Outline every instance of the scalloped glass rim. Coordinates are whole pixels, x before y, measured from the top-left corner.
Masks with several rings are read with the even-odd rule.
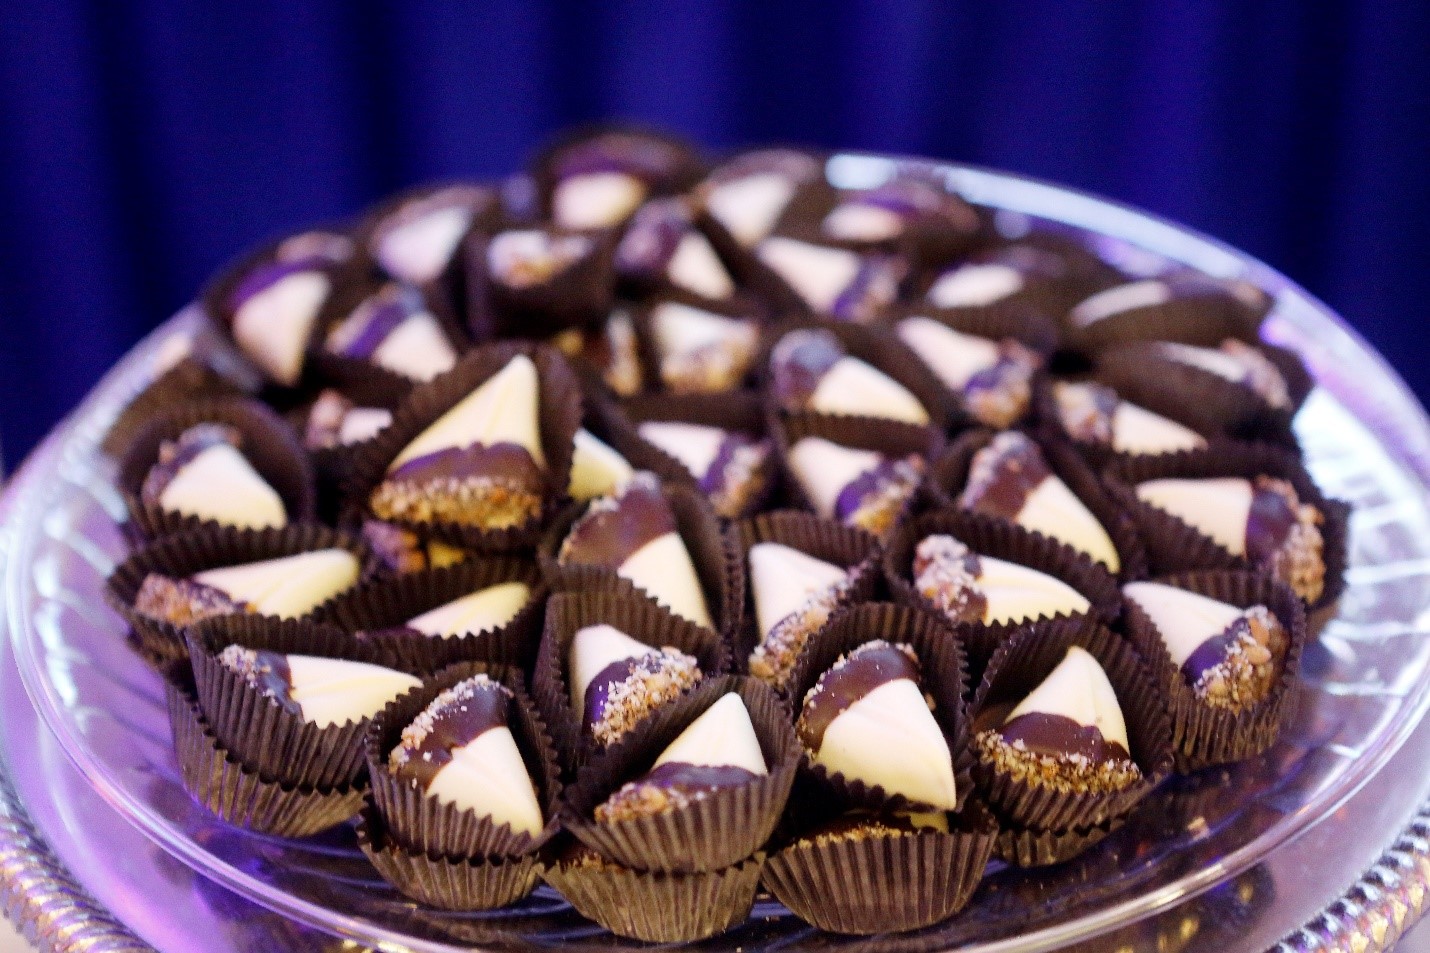
[[[1218,242],[1149,215],[1092,196],[1025,178],[969,167],[845,153],[830,159],[826,174],[836,186],[875,185],[903,166],[943,177],[952,189],[972,201],[1004,210],[1002,228],[1016,232],[1022,215],[1091,231],[1109,242],[1105,250],[1134,272],[1168,258],[1222,277],[1244,278],[1274,293],[1278,304],[1267,324],[1267,337],[1299,349],[1321,379],[1335,366],[1351,371],[1335,394],[1378,436],[1379,449],[1417,475],[1385,474],[1404,483],[1400,490],[1421,518],[1428,512],[1425,482],[1430,476],[1430,422],[1403,383],[1374,351],[1321,304],[1271,268]],[[50,677],[41,653],[57,646],[42,644],[23,587],[43,531],[44,516],[63,488],[61,481],[44,482],[42,473],[26,473],[16,504],[17,533],[4,584],[13,642],[25,687],[42,716],[86,779],[118,810],[175,857],[241,895],[302,922],[362,942],[436,951],[454,948],[359,920],[284,892],[249,871],[221,860],[163,817],[91,751],[73,721],[63,687]],[[1419,672],[1394,717],[1338,778],[1255,837],[1199,869],[1140,894],[1029,933],[962,947],[968,949],[1044,949],[1091,937],[1174,905],[1243,871],[1335,809],[1360,788],[1402,744],[1430,707],[1430,668]],[[51,438],[59,443],[55,472],[85,474],[104,430],[130,395],[142,387],[155,353],[170,336],[199,328],[198,316],[187,311],[150,336],[110,373]],[[871,940],[872,949],[928,948],[930,939]],[[1375,382],[1375,387],[1349,388],[1350,380]],[[122,518],[122,506],[113,498],[110,515]]]

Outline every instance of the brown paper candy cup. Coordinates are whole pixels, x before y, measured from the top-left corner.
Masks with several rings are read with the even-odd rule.
[[[996,846],[996,857],[1013,866],[1027,868],[1050,866],[1068,861],[1090,849],[1121,827],[1125,818],[1118,817],[1106,820],[1100,824],[1061,831],[1048,831],[1002,825],[999,831]]]
[[[1128,599],[1125,608],[1125,627],[1128,637],[1148,664],[1153,678],[1164,691],[1172,722],[1172,737],[1178,773],[1187,773],[1209,766],[1234,762],[1256,756],[1274,744],[1295,703],[1294,687],[1307,635],[1306,618],[1302,603],[1287,586],[1260,573],[1233,571],[1196,571],[1175,574],[1155,580],[1242,608],[1264,604],[1287,630],[1288,644],[1279,675],[1265,699],[1239,713],[1209,705],[1196,694],[1171,657],[1157,627],[1135,601]]]
[[[1244,556],[1235,555],[1179,518],[1137,499],[1135,485],[1154,479],[1236,477],[1252,479],[1260,475],[1286,480],[1293,486],[1301,503],[1315,506],[1325,518],[1320,528],[1323,540],[1324,584],[1322,593],[1308,604],[1312,611],[1332,604],[1340,596],[1345,584],[1349,507],[1343,502],[1326,498],[1294,454],[1272,445],[1222,441],[1205,450],[1118,461],[1107,469],[1107,485],[1138,526],[1147,546],[1152,572],[1163,574],[1194,569],[1217,569],[1262,570]]]
[[[169,412],[178,404],[189,400],[239,398],[258,392],[260,385],[257,373],[247,366],[225,345],[218,345],[221,335],[210,322],[204,322],[185,343],[168,345],[183,348],[181,355],[166,366],[162,349],[152,358],[155,365],[153,378],[135,393],[110,426],[101,443],[102,451],[117,460],[123,457],[130,443],[156,417]]]
[[[699,492],[687,486],[663,483],[662,488],[671,506],[678,531],[694,564],[715,630],[724,637],[738,624],[743,598],[743,572],[709,504]],[[557,561],[561,546],[574,524],[587,510],[589,504],[582,503],[569,506],[547,530],[537,554],[541,570],[553,591],[607,591],[647,598],[652,598],[609,568],[587,564],[564,564]]]
[[[622,402],[621,408],[628,422],[626,430],[617,424],[609,428],[613,447],[637,469],[653,471],[664,481],[690,485],[705,494],[718,515],[725,518],[738,518],[760,511],[774,489],[776,470],[775,456],[772,443],[767,443],[768,452],[763,463],[755,469],[747,485],[749,489],[738,498],[739,506],[728,510],[720,507],[714,495],[702,488],[703,480],[696,477],[678,459],[640,436],[638,427],[645,422],[681,422],[714,427],[760,439],[765,438],[767,421],[762,398],[752,391],[732,391],[718,394],[659,394],[641,395]]]
[[[1224,284],[1189,270],[1164,276],[1173,290],[1170,300],[1117,312],[1087,325],[1077,325],[1070,313],[1064,327],[1065,337],[1073,346],[1086,351],[1137,341],[1171,341],[1214,348],[1227,337],[1255,344],[1261,323],[1271,305],[1269,297],[1252,304],[1241,299]]]
[[[362,279],[369,283],[385,273],[375,254],[379,235],[394,215],[410,202],[419,201],[449,188],[464,187],[474,189],[474,217],[465,239],[459,244],[442,270],[434,278],[417,285],[432,312],[436,316],[456,342],[465,342],[465,335],[460,328],[461,316],[467,312],[469,305],[466,281],[466,261],[463,251],[467,239],[491,229],[501,217],[500,203],[494,191],[474,182],[453,180],[426,184],[403,190],[372,207],[364,216],[355,236]],[[337,311],[336,316],[345,316],[357,302],[351,300],[346,310]],[[332,309],[326,309],[329,320],[326,325],[337,319]]]
[[[486,343],[498,338],[545,339],[573,327],[597,327],[614,306],[614,257],[618,232],[582,233],[551,229],[556,235],[578,235],[592,242],[591,252],[545,281],[525,287],[513,287],[496,279],[490,272],[488,257],[489,241],[500,231],[471,233],[459,251],[465,272],[468,326],[473,340]]]
[[[1069,545],[1001,519],[954,508],[945,508],[928,512],[900,525],[888,542],[880,558],[884,578],[897,603],[920,607],[942,617],[943,613],[914,586],[912,574],[915,551],[920,541],[933,534],[948,534],[967,545],[975,554],[1016,563],[1040,571],[1065,583],[1086,597],[1091,604],[1087,613],[1061,614],[1057,617],[1090,617],[1110,626],[1119,617],[1122,602],[1117,580],[1101,565]],[[958,633],[967,653],[970,670],[975,679],[980,677],[994,651],[1017,629],[1034,619],[989,624],[950,621],[946,621]]]
[[[589,759],[567,791],[562,811],[565,828],[590,849],[623,865],[642,870],[697,872],[717,870],[749,857],[769,839],[785,807],[799,761],[799,745],[790,726],[787,709],[773,691],[757,680],[735,676],[709,677],[685,696],[658,710],[620,741]],[[725,694],[738,693],[749,712],[769,773],[740,785],[722,789],[677,808],[639,817],[603,823],[593,819],[593,810],[625,783],[643,776],[655,759],[685,728]]]
[[[376,646],[360,643],[339,629],[305,620],[285,620],[253,615],[233,615],[211,618],[188,629],[187,636],[199,707],[217,740],[246,767],[273,781],[328,789],[356,782],[365,768],[363,740],[370,718],[321,727],[267,695],[217,658],[228,645],[283,653],[345,659],[392,667],[395,660]]]
[[[548,867],[543,872],[544,879],[580,913],[618,936],[655,943],[688,943],[720,934],[744,922],[751,911],[765,855],[757,855],[721,870],[696,873],[655,873],[626,868],[600,859],[587,863],[571,857]]]
[[[934,700],[933,713],[953,759],[957,810],[961,810],[972,788],[969,722],[964,702],[966,690],[966,665],[960,641],[941,615],[920,608],[884,603],[868,603],[843,610],[811,641],[790,679],[788,697],[797,723],[808,694],[822,676],[843,656],[870,641],[881,639],[893,644],[910,646],[919,658],[923,692]],[[824,768],[801,743],[801,774],[834,803],[846,808],[896,811],[932,809],[882,787]]]
[[[342,823],[361,809],[364,788],[356,783],[328,789],[285,784],[265,780],[257,773],[249,770],[219,743],[208,727],[190,691],[170,678],[165,685],[176,756],[185,788],[205,808],[228,823],[264,834],[294,838],[307,837]]]
[[[1118,791],[1099,793],[1063,791],[1022,781],[977,758],[973,775],[990,806],[1008,826],[1057,831],[1100,824],[1125,815],[1169,774],[1173,761],[1170,724],[1161,691],[1133,646],[1110,630],[1090,619],[1061,619],[1027,625],[1002,644],[992,658],[974,698],[971,715],[975,731],[997,727],[1005,713],[1039,685],[1075,645],[1095,656],[1113,686],[1126,723],[1132,758],[1141,771],[1141,778]]]
[[[632,169],[630,174],[641,179],[646,185],[649,198],[682,193],[695,185],[706,172],[705,161],[690,142],[666,132],[638,124],[602,122],[582,124],[561,133],[542,148],[532,161],[531,172],[538,194],[543,217],[549,218],[552,212],[551,197],[558,180],[559,164],[563,156],[573,149],[606,136],[631,137],[663,150],[669,161],[662,164],[663,168]]]
[[[1294,372],[1299,359],[1282,350],[1259,344],[1259,349],[1281,369],[1290,389],[1295,378],[1299,389],[1291,394],[1293,403],[1290,408],[1274,408],[1248,386],[1226,379],[1208,371],[1161,355],[1150,342],[1136,342],[1100,350],[1093,355],[1095,376],[1115,388],[1125,387],[1130,380],[1149,382],[1166,395],[1163,402],[1171,402],[1179,409],[1176,418],[1200,432],[1224,432],[1238,438],[1271,442],[1290,447],[1296,446],[1290,423],[1297,403],[1308,391],[1309,375]]]
[[[362,541],[340,531],[315,524],[292,524],[281,529],[241,530],[230,528],[201,529],[167,536],[135,551],[110,574],[105,587],[106,602],[126,620],[151,656],[169,659],[186,658],[188,651],[181,626],[137,612],[133,604],[145,579],[151,572],[182,579],[204,570],[294,555],[324,548],[342,548],[356,555],[365,576],[374,569],[370,553]],[[320,618],[326,607],[321,604],[302,618]]]
[[[393,841],[413,851],[454,858],[512,858],[533,853],[556,834],[561,781],[554,746],[522,683],[520,670],[483,662],[461,662],[448,667],[425,680],[422,686],[396,699],[374,718],[365,740],[372,804],[381,816]],[[510,729],[534,784],[547,826],[535,836],[513,830],[508,823],[497,825],[488,817],[460,808],[395,777],[387,765],[390,752],[399,745],[403,730],[443,691],[477,674],[485,674],[511,690]]]
[[[890,377],[913,395],[929,414],[928,426],[941,430],[945,428],[956,409],[946,389],[918,360],[911,360],[908,352],[888,328],[878,325],[864,325],[838,321],[807,318],[797,318],[784,320],[766,330],[757,364],[761,389],[767,393],[770,404],[785,413],[805,413],[870,420],[884,425],[890,419],[871,415],[856,415],[824,412],[813,408],[786,406],[772,390],[773,374],[770,361],[773,350],[786,335],[797,330],[821,330],[833,334],[849,356],[861,360]]]
[[[869,934],[913,930],[945,920],[966,905],[979,883],[998,838],[998,826],[990,811],[973,801],[960,816],[952,817],[948,833],[930,830],[904,834],[820,842],[812,838],[800,839],[769,857],[762,875],[763,884],[796,915],[822,930],[848,934]]]
[[[1105,529],[1118,553],[1121,565],[1115,574],[1119,580],[1127,581],[1145,577],[1147,570],[1147,555],[1136,525],[1126,514],[1120,502],[1070,445],[1057,440],[1048,434],[1029,431],[1028,436],[1039,446],[1052,474],[1062,480]],[[931,500],[936,506],[960,508],[958,500],[966,486],[973,457],[993,440],[995,433],[988,430],[972,430],[960,435],[933,464],[926,483]]]
[[[532,546],[540,536],[543,520],[551,514],[567,491],[573,448],[573,438],[581,423],[582,400],[578,381],[559,352],[549,346],[522,342],[504,342],[479,348],[465,355],[454,369],[414,389],[394,412],[393,423],[362,445],[353,462],[353,471],[344,491],[345,509],[370,514],[369,497],[385,478],[389,466],[399,453],[431,424],[519,355],[528,355],[537,366],[539,381],[539,424],[547,476],[543,512],[520,526],[489,530],[473,524],[439,521],[415,521],[393,520],[426,536],[437,536],[482,552],[508,552]]]
[[[475,556],[449,566],[372,580],[336,599],[325,611],[323,619],[353,634],[358,641],[380,647],[404,669],[427,674],[461,661],[481,661],[525,667],[534,658],[541,627],[546,591],[534,562],[519,557]],[[531,592],[527,602],[509,621],[495,629],[442,636],[430,636],[406,627],[407,621],[447,603],[493,586],[511,582],[525,583]]]
[[[860,528],[847,526],[802,511],[782,510],[766,513],[734,523],[726,531],[738,555],[743,572],[748,572],[748,553],[755,545],[765,542],[782,544],[828,563],[838,566],[851,573],[851,585],[840,603],[841,607],[869,601],[875,597],[879,581],[877,561],[880,542]],[[747,673],[749,657],[761,640],[756,619],[752,580],[745,585],[746,598],[741,623],[731,639],[733,668],[738,672]]]
[[[265,406],[249,399],[188,401],[155,418],[131,441],[119,463],[117,482],[128,507],[131,533],[141,540],[197,529],[214,529],[225,524],[164,509],[155,501],[144,501],[141,489],[150,470],[157,464],[162,442],[176,440],[186,429],[205,422],[233,426],[242,437],[240,450],[259,474],[282,498],[289,523],[312,521],[316,504],[315,479],[311,462],[290,426]]]
[[[585,627],[605,623],[643,643],[658,648],[670,646],[696,658],[703,678],[723,674],[728,664],[727,647],[715,632],[678,617],[648,598],[608,591],[558,593],[549,600],[532,679],[532,695],[552,737],[563,764],[570,770],[582,765],[599,746],[583,729],[583,713],[572,708],[567,668],[569,649],[576,633]]]
[[[358,846],[382,877],[404,895],[429,906],[444,910],[467,911],[496,909],[514,903],[530,894],[540,879],[541,865],[536,855],[508,858],[451,858],[410,850],[389,837],[381,815],[369,804],[362,812],[357,828]]]
[[[934,428],[866,418],[831,416],[803,412],[771,414],[770,432],[775,441],[783,478],[782,495],[776,499],[779,506],[816,511],[789,462],[790,451],[802,438],[818,437],[846,447],[876,451],[891,459],[900,459],[916,454],[928,465],[944,450],[944,437],[942,432]],[[925,490],[920,486],[909,498],[891,526],[902,520],[918,503]]]

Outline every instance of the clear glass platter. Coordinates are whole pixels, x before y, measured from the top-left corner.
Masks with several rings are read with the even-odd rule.
[[[1243,873],[1336,809],[1372,778],[1423,719],[1430,697],[1430,520],[1425,484],[1430,472],[1430,431],[1424,413],[1380,359],[1322,306],[1273,270],[1212,240],[1110,203],[1029,180],[962,167],[921,166],[946,176],[949,186],[974,202],[1000,208],[999,226],[1011,235],[1038,220],[1095,232],[1102,252],[1132,272],[1153,272],[1173,261],[1264,286],[1278,300],[1266,333],[1303,354],[1320,383],[1296,422],[1310,468],[1325,490],[1357,507],[1352,524],[1350,587],[1306,656],[1299,708],[1277,748],[1255,761],[1177,781],[1159,792],[1121,831],[1075,862],[1043,872],[994,871],[968,909],[947,923],[916,933],[867,939],[835,937],[814,931],[763,898],[744,927],[700,945],[711,950],[797,948],[1037,950],[1064,945],[1136,922]],[[40,468],[27,468],[13,500],[13,544],[6,561],[4,597],[17,667],[39,714],[84,778],[120,815],[174,856],[224,887],[286,917],[368,945],[435,951],[471,948],[526,949],[557,944],[591,949],[630,946],[577,916],[547,887],[514,909],[483,914],[441,914],[416,908],[383,884],[357,851],[348,828],[300,843],[261,837],[217,822],[188,798],[177,779],[158,678],[126,647],[122,623],[102,603],[103,578],[126,550],[116,524],[124,512],[97,444],[116,412],[149,378],[155,354],[174,335],[193,335],[200,324],[188,313],[169,323],[123,361],[64,425]],[[902,160],[839,155],[828,166],[836,185],[873,184],[895,171]]]

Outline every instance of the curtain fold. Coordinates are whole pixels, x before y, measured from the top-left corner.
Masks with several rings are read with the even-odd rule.
[[[571,123],[617,117],[665,126],[716,149],[769,140],[926,154],[1016,170],[1103,193],[1188,223],[1259,255],[1328,300],[1384,351],[1422,396],[1430,394],[1425,335],[1430,211],[1430,25],[1409,5],[1392,0],[1157,3],[1148,0],[988,2],[928,0],[660,3],[649,0],[440,3],[433,0],[258,0],[240,5],[148,0],[119,4],[50,0],[42,4],[5,3],[0,19],[0,432],[13,458],[40,436],[141,333],[183,304],[212,270],[256,240],[307,222],[348,215],[387,192],[418,180],[459,175],[497,176],[513,169],[547,136]]]

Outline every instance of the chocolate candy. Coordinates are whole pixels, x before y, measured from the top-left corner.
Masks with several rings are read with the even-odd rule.
[[[913,567],[915,589],[954,622],[992,625],[1087,612],[1092,608],[1087,598],[1057,578],[1019,564],[974,553],[962,542],[947,534],[934,534],[920,541],[916,548]]]
[[[724,301],[735,293],[735,282],[706,236],[695,227],[688,203],[682,199],[663,199],[648,203],[637,212],[629,224],[615,252],[615,268],[619,277],[637,287],[647,290],[667,286],[707,299]]]
[[[584,627],[575,633],[568,654],[568,680],[573,710],[582,713],[582,728],[600,745],[609,745],[621,737],[652,711],[677,697],[698,682],[702,674],[695,658],[668,646],[658,648],[638,641],[607,623]]]
[[[1237,712],[1250,708],[1265,698],[1277,680],[1290,641],[1286,629],[1264,604],[1243,609],[1193,592],[1160,583],[1138,582],[1123,586],[1124,597],[1138,605],[1155,626],[1171,658],[1196,695],[1209,705]]]
[[[537,517],[543,504],[545,459],[540,436],[538,372],[530,357],[519,355],[431,424],[394,458],[383,481],[372,491],[369,502],[374,514],[383,519],[421,522],[437,520],[469,524],[489,530],[521,525]]]
[[[750,673],[778,688],[783,687],[810,637],[821,628],[846,597],[853,583],[850,572],[788,546],[772,542],[761,542],[751,547],[747,555],[759,642],[747,660]]]
[[[220,662],[241,676],[257,691],[306,721],[325,727],[356,723],[372,717],[397,696],[420,685],[420,680],[412,675],[371,663],[252,649],[230,644],[217,655]]]
[[[199,424],[184,431],[175,441],[165,441],[160,445],[158,460],[145,478],[140,491],[141,501],[168,511],[214,520],[224,525],[240,528],[282,527],[288,523],[284,501],[241,452],[242,436],[236,428],[218,424]]]
[[[359,406],[337,390],[324,389],[309,410],[304,430],[304,444],[311,450],[325,450],[360,443],[371,438],[392,422],[392,412],[385,408]]]
[[[773,451],[769,441],[757,439],[745,434],[711,426],[674,421],[645,421],[637,427],[640,437],[677,459],[690,472],[718,515],[732,517],[740,516],[765,489],[765,465]]]
[[[673,512],[654,474],[639,471],[614,495],[595,499],[572,527],[559,549],[558,560],[562,565],[592,565],[610,569],[678,615],[700,625],[713,626],[708,605],[690,554],[678,531]]]
[[[568,493],[574,500],[585,501],[615,494],[631,479],[635,472],[627,460],[615,450],[583,428],[577,431],[574,438],[574,447]]]
[[[545,823],[534,785],[509,726],[509,709],[513,703],[512,692],[483,674],[477,674],[442,692],[403,730],[400,743],[390,753],[388,767],[394,776],[457,808],[472,811],[498,825],[508,824],[514,832],[539,835]]]
[[[434,316],[427,310],[419,292],[412,288],[391,283],[363,301],[328,333],[325,345],[328,352],[353,359],[369,361],[392,372],[415,381],[427,381],[452,368],[457,361],[457,352]]]
[[[658,363],[661,380],[666,389],[674,393],[705,393],[729,390],[737,387],[753,362],[758,344],[758,327],[752,319],[723,314],[676,301],[660,301],[649,310],[649,322],[651,338]]]
[[[1042,362],[1042,358],[1012,338],[997,341],[957,331],[931,317],[911,316],[898,322],[894,332],[934,373],[945,386],[960,396],[969,414],[988,427],[1003,428],[1010,426],[1026,415],[1031,399],[1031,381]]]
[[[250,612],[290,619],[302,616],[357,583],[360,568],[353,554],[338,547],[239,565],[208,569],[183,580],[151,572],[144,580],[133,605],[138,612],[182,627],[216,615]]]
[[[787,463],[818,515],[865,529],[880,537],[888,531],[917,488],[925,468],[924,460],[916,454],[893,460],[876,451],[846,447],[818,437],[804,437],[789,450]]]
[[[1325,517],[1314,505],[1301,503],[1294,487],[1287,481],[1263,475],[1250,479],[1236,477],[1192,479],[1167,478],[1139,483],[1135,489],[1138,499],[1185,522],[1233,555],[1242,557],[1284,581],[1308,603],[1319,598],[1325,583],[1324,541],[1320,529]]]
[[[782,236],[771,236],[760,241],[753,251],[759,261],[785,283],[811,312],[838,320],[868,323],[894,301],[907,271],[907,264],[896,256],[881,254],[866,254],[839,247],[810,243]]]
[[[1106,446],[1119,453],[1134,455],[1178,452],[1205,448],[1208,441],[1198,433],[1174,421],[1120,398],[1113,389],[1101,384],[1056,382],[1052,388],[1059,418],[1065,430],[1074,440]]]
[[[842,656],[805,695],[796,730],[814,764],[936,810],[953,810],[957,804],[951,751],[922,688],[919,659],[910,648],[875,639]]]
[[[966,486],[959,498],[959,505],[965,509],[1009,520],[1027,528],[1067,543],[1115,572],[1120,569],[1120,557],[1106,530],[1082,502],[1049,467],[1038,445],[1022,433],[1009,431],[997,435],[973,457]]]
[[[891,377],[864,361],[849,355],[839,340],[830,331],[819,329],[798,329],[785,334],[771,351],[772,395],[787,410],[809,410],[823,413],[879,417],[920,425],[929,423],[929,413],[914,395]]]
[[[594,810],[595,821],[607,823],[678,809],[727,789],[743,785],[769,773],[748,711],[739,695],[732,692],[723,696],[692,722],[657,757],[650,771],[640,778],[624,785]]]
[[[1095,656],[1074,645],[1042,683],[1012,709],[999,727],[982,730],[975,739],[980,758],[999,770],[1034,786],[1044,786],[1060,792],[1095,793],[1119,790],[1141,779],[1141,769],[1131,760],[1124,719],[1115,692]]]
[[[428,192],[402,202],[377,223],[369,239],[369,247],[374,258],[384,272],[397,280],[413,285],[423,285],[439,278],[449,267],[463,239],[490,206],[493,197],[486,189],[473,186],[457,185]]]

